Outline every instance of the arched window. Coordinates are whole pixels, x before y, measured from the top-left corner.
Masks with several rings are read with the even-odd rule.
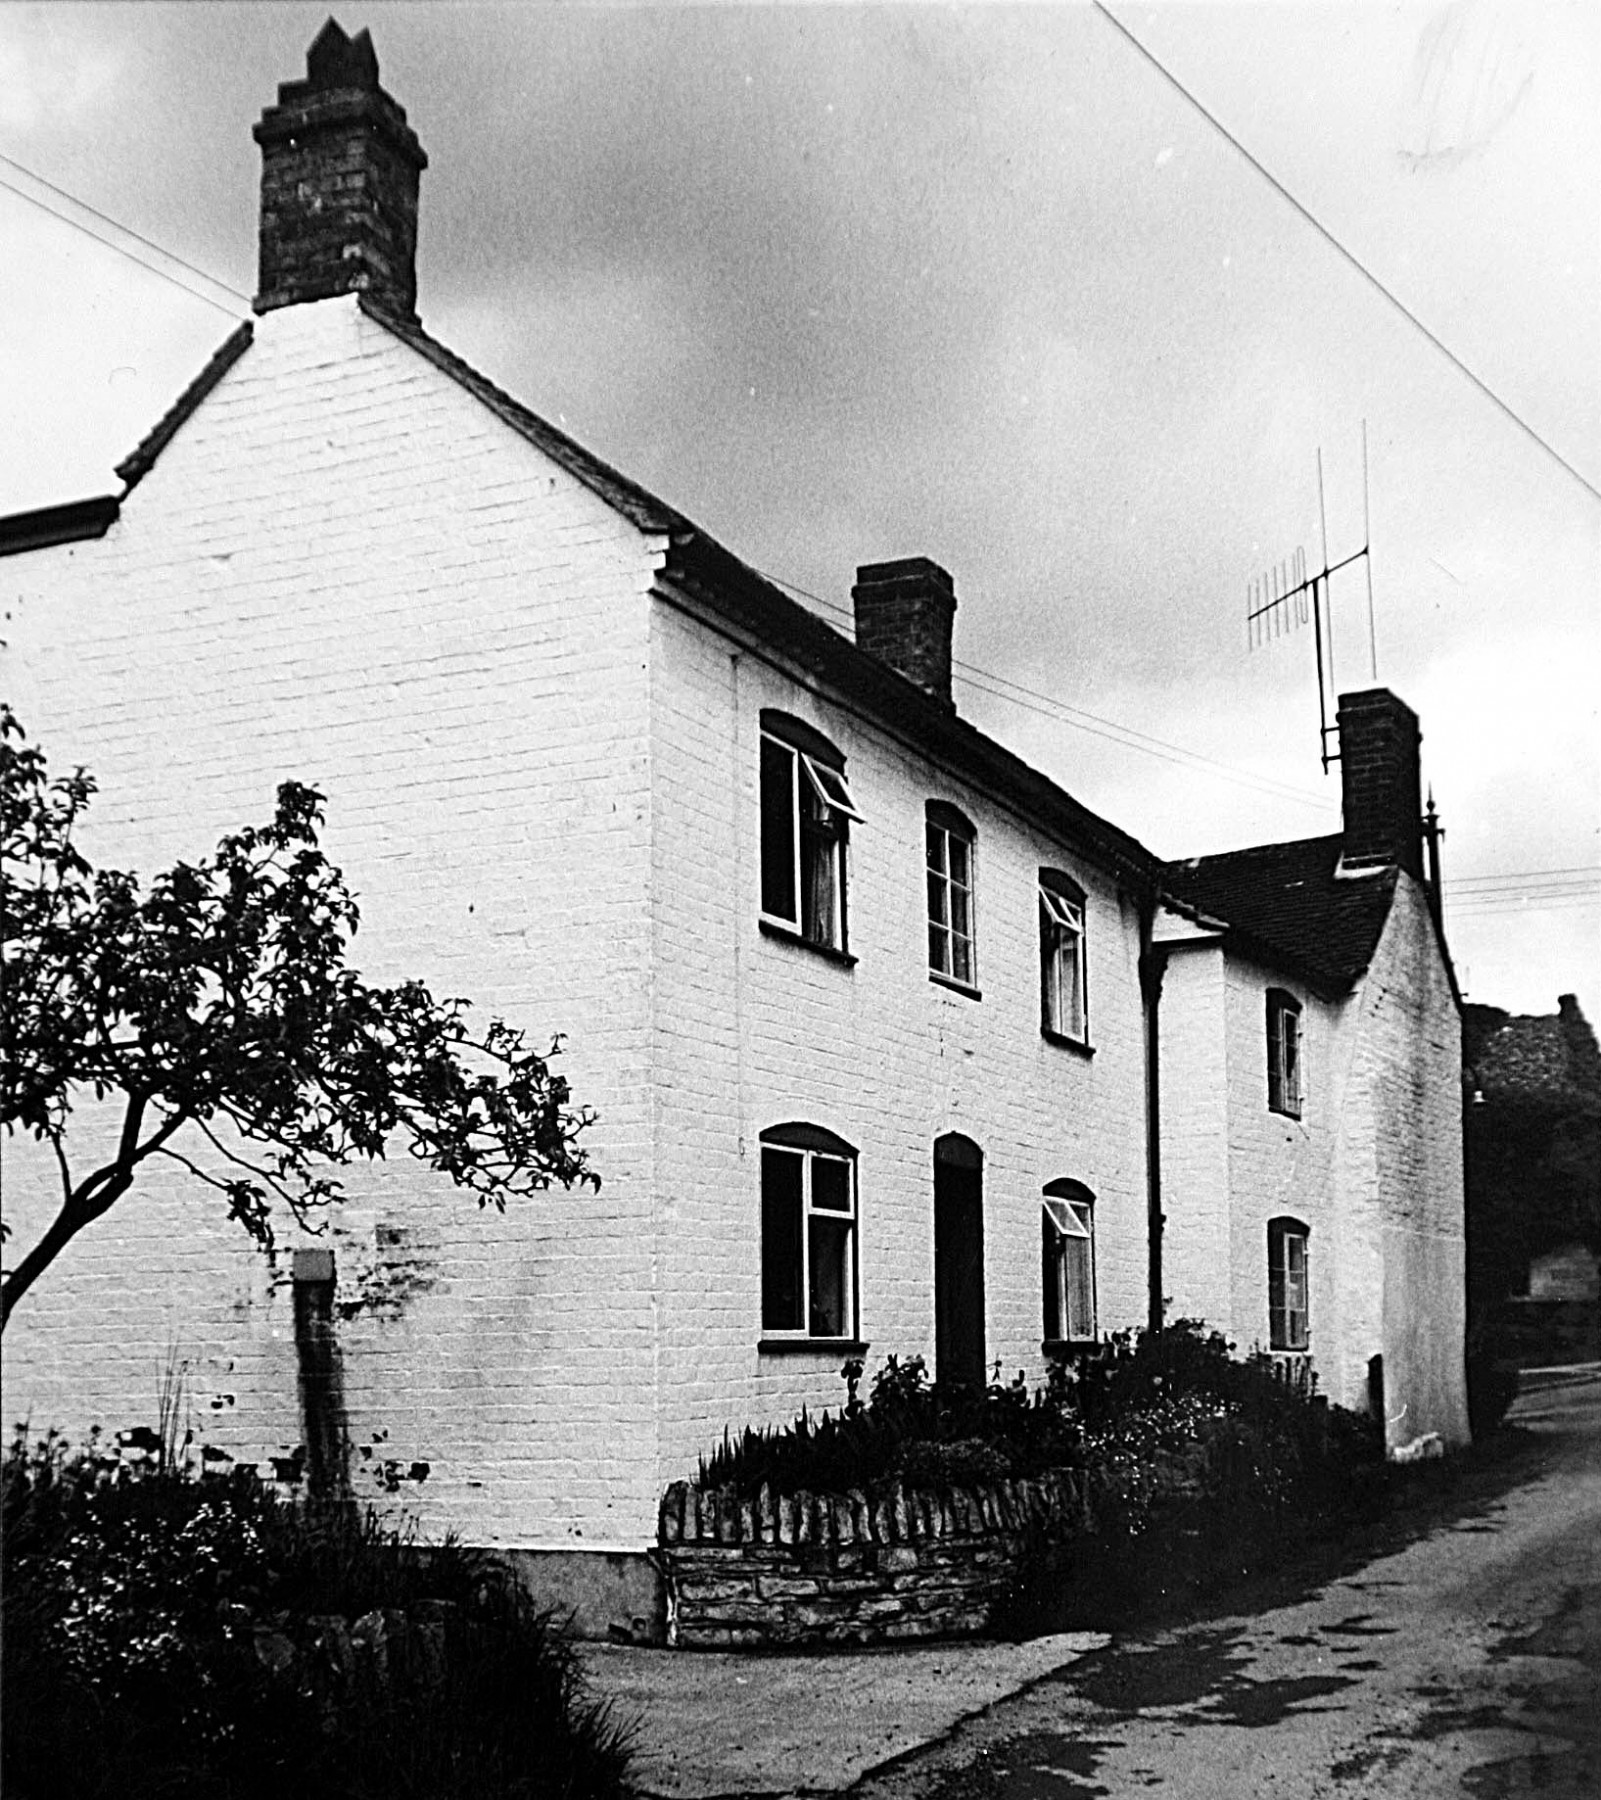
[[[761,712],[760,794],[761,820],[761,910],[764,920],[819,946],[843,952],[846,947],[846,844],[850,820],[861,820],[846,780],[844,756],[820,733],[803,721],[770,708]]]
[[[928,952],[930,973],[934,978],[972,990],[977,986],[974,926],[974,896],[973,863],[977,829],[962,811],[946,802],[933,800],[927,801],[925,822],[928,917]]]
[[[1266,997],[1268,1099],[1269,1109],[1299,1119],[1302,1111],[1302,1058],[1301,1005],[1294,995],[1283,989],[1269,988]]]
[[[1087,1341],[1095,1338],[1094,1225],[1094,1195],[1082,1183],[1063,1179],[1047,1183],[1042,1193],[1042,1279],[1044,1302],[1043,1332],[1047,1345]]]
[[[1294,1217],[1282,1216],[1267,1222],[1270,1348],[1279,1351],[1305,1351],[1309,1346],[1309,1227]]]
[[[775,1126],[761,1133],[762,1275],[762,1328],[764,1335],[802,1339],[853,1339],[857,1332],[856,1253],[856,1151],[846,1141],[816,1125],[796,1122]]]
[[[1042,1028],[1047,1034],[1083,1043],[1087,1040],[1087,970],[1084,890],[1076,881],[1058,870],[1040,869],[1039,878],[1040,951]]]

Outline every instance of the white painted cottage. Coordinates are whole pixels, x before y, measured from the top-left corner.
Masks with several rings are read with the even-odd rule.
[[[295,777],[328,795],[327,847],[363,903],[355,960],[370,979],[417,976],[531,1031],[566,1033],[563,1073],[600,1119],[587,1138],[601,1192],[554,1192],[499,1218],[404,1161],[359,1170],[320,1250],[263,1258],[180,1171],[149,1178],[70,1248],[20,1306],[5,1340],[8,1416],[75,1431],[148,1419],[165,1364],[183,1363],[201,1441],[236,1460],[289,1456],[306,1437],[295,1286],[322,1296],[355,1490],[472,1541],[516,1552],[593,1627],[652,1618],[656,1501],[724,1430],[840,1402],[845,1355],[924,1354],[941,1377],[1043,1376],[1049,1354],[1156,1316],[1195,1314],[1316,1370],[1333,1398],[1367,1404],[1369,1359],[1382,1354],[1393,1442],[1430,1429],[1461,1438],[1461,1187],[1456,996],[1415,857],[1417,738],[1390,756],[1400,703],[1382,692],[1345,699],[1346,835],[1170,867],[959,717],[950,699],[951,579],[922,557],[858,570],[855,644],[445,351],[417,323],[413,263],[421,148],[379,80],[370,42],[329,24],[255,131],[264,156],[259,319],[240,329],[119,472],[120,494],[0,520],[8,697],[57,770],[83,763],[100,782],[85,841],[96,860],[150,873],[269,813],[277,782]],[[52,1204],[54,1176],[24,1138],[6,1142],[7,1209],[24,1244]]]

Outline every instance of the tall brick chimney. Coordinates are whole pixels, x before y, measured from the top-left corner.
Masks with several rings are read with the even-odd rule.
[[[1423,879],[1420,731],[1416,715],[1387,689],[1377,688],[1340,696],[1337,720],[1339,733],[1343,823],[1342,865],[1350,869],[1396,864]]]
[[[366,29],[351,40],[330,17],[307,52],[307,79],[280,85],[277,106],[267,108],[253,131],[263,155],[257,312],[358,291],[402,319],[415,320],[415,257],[419,177],[428,161],[400,106],[379,86],[377,57]]]
[[[857,645],[885,662],[948,707],[953,707],[951,665],[952,632],[956,603],[952,578],[942,567],[928,558],[916,557],[859,566],[853,594]]]

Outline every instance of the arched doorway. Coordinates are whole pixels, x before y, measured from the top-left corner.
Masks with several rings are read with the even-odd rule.
[[[983,1385],[986,1372],[982,1178],[982,1153],[977,1143],[952,1132],[937,1139],[934,1148],[935,1379],[942,1384]]]

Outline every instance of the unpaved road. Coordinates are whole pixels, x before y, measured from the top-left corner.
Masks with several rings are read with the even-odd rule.
[[[1426,1531],[1415,1541],[1288,1603],[1125,1639],[964,1726],[952,1739],[851,1790],[851,1800],[1081,1800],[1143,1796],[1176,1800],[1461,1800],[1601,1800],[1601,1379],[1526,1395],[1513,1416],[1534,1438],[1517,1460],[1520,1480]]]

